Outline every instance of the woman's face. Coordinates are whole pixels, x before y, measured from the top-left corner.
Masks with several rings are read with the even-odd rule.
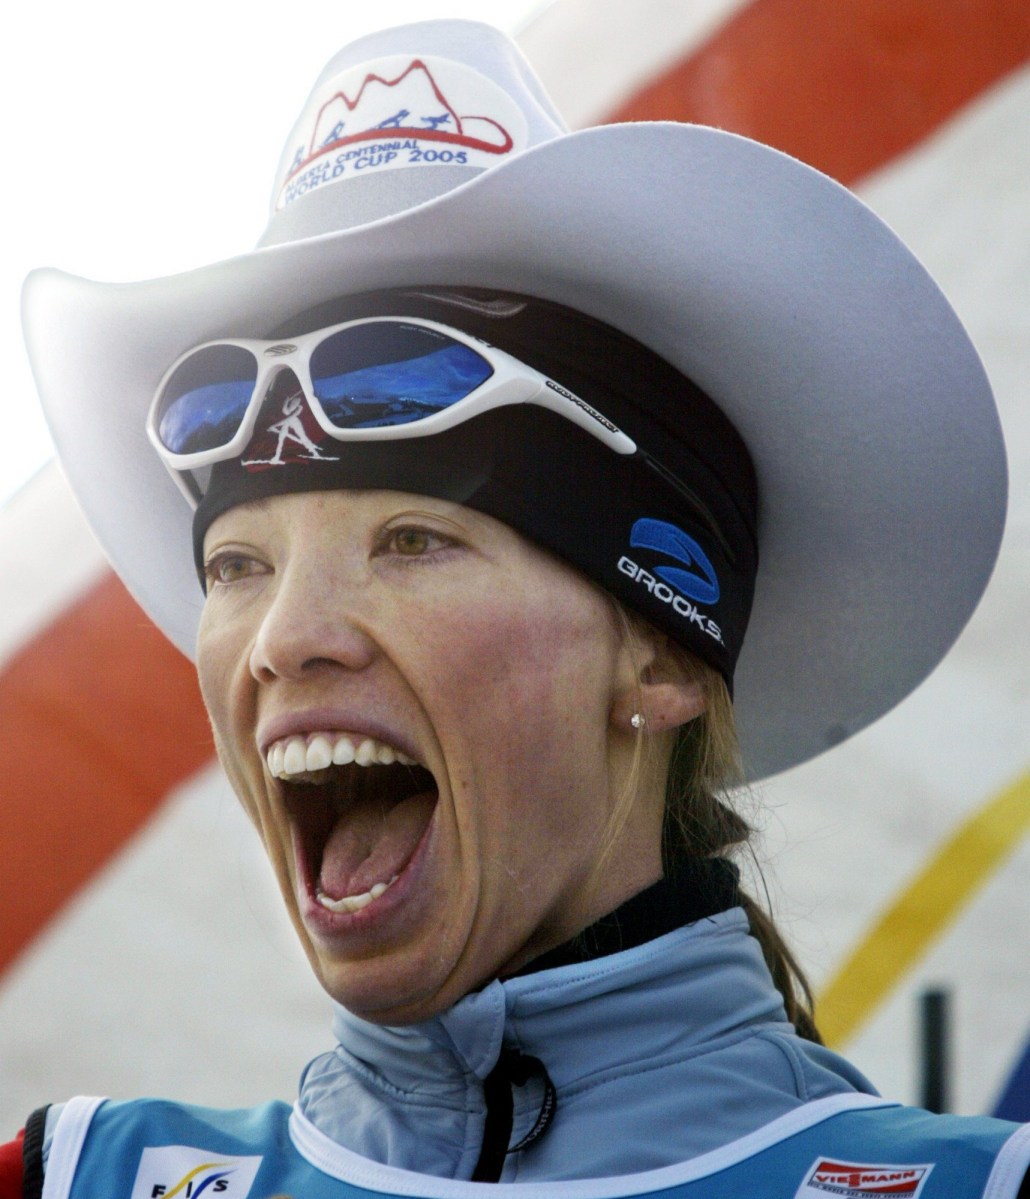
[[[395,491],[341,491],[280,496],[234,508],[213,522],[204,544],[209,586],[199,637],[199,672],[222,763],[266,845],[290,913],[320,980],[333,997],[359,1015],[388,1024],[428,1018],[495,975],[512,970],[573,934],[660,875],[661,796],[638,798],[602,870],[596,872],[607,819],[628,775],[634,737],[624,713],[632,709],[638,669],[608,602],[592,585],[501,523],[461,506]]]

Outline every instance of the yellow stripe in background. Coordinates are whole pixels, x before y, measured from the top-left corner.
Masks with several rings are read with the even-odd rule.
[[[818,1025],[826,1043],[838,1049],[849,1040],[992,874],[1001,867],[1030,828],[1030,771],[971,816],[942,846],[936,855],[901,893],[827,985],[815,1004]]]

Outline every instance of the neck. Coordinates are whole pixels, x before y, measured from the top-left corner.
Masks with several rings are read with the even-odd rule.
[[[693,858],[682,856],[673,861],[662,878],[639,892],[564,943],[534,958],[507,976],[516,977],[546,969],[588,961],[635,947],[675,929],[734,907],[739,901],[739,871],[733,863],[723,858]]]

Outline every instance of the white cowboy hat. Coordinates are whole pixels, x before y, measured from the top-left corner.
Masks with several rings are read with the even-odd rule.
[[[132,284],[102,284],[46,269],[31,274],[24,293],[25,327],[38,385],[69,480],[120,576],[154,621],[186,653],[191,655],[202,598],[191,558],[190,509],[147,441],[143,420],[162,373],[188,347],[222,336],[264,336],[297,313],[345,294],[406,285],[465,285],[528,293],[585,312],[631,335],[693,379],[718,403],[748,444],[759,479],[761,560],[750,627],[736,671],[736,704],[747,765],[756,778],[804,761],[869,724],[916,687],[946,653],[978,602],[996,558],[1005,510],[1006,470],[1000,426],[980,359],[946,300],[916,259],[859,200],[827,177],[768,147],[710,128],[669,123],[618,125],[568,133],[518,50],[501,33],[476,23],[437,21],[389,30],[350,45],[329,63],[288,143],[278,172],[267,234],[254,252],[177,276]]]

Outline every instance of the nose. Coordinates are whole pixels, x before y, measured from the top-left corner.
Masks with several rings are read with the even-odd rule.
[[[359,601],[354,588],[343,585],[327,571],[297,569],[283,573],[257,629],[250,656],[250,672],[258,682],[267,683],[277,679],[301,681],[321,670],[341,669],[350,672],[366,670],[379,654],[378,644],[360,618]]]

